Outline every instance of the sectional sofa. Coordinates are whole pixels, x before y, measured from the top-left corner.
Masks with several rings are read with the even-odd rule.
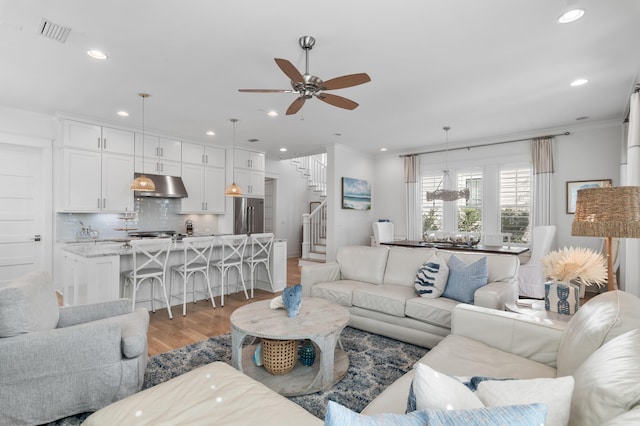
[[[456,380],[452,376],[474,376],[515,379],[498,381],[513,389],[502,403],[526,408],[539,401],[548,402],[544,406],[548,425],[613,426],[640,424],[640,298],[621,291],[602,293],[586,303],[568,323],[544,321],[518,314],[459,303],[452,311],[452,332],[420,360],[414,369],[396,381],[369,404],[361,414],[351,413],[345,408],[351,422],[337,423],[333,404],[327,425],[346,424],[401,424],[396,417],[404,416],[414,380],[418,380],[416,371],[428,367],[442,375],[441,379]],[[322,425],[322,421],[290,401],[222,362],[207,365],[115,403],[93,414],[84,423],[88,426],[103,425],[198,424]],[[441,410],[433,407],[425,413],[442,417],[458,415],[473,416],[483,414],[496,407],[456,410]],[[463,398],[443,387],[438,387],[436,394],[455,407],[464,406]],[[371,423],[356,423],[353,418],[364,417]],[[499,424],[526,424],[521,421]],[[457,424],[474,424],[469,421]]]
[[[488,254],[484,253],[452,252],[430,248],[411,248],[392,246],[347,246],[338,248],[335,262],[302,267],[301,282],[303,289],[303,297],[320,297],[340,304],[349,308],[351,315],[350,326],[425,347],[431,348],[451,332],[451,312],[460,301],[443,296],[432,298],[418,296],[414,285],[417,274],[422,265],[436,255],[448,262],[453,254],[469,265],[485,257],[487,268],[487,283],[473,292],[473,304],[503,311],[506,303],[515,301],[519,292],[517,282],[519,259],[514,255]]]

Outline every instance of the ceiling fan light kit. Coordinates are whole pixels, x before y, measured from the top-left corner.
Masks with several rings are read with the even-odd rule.
[[[297,113],[302,107],[307,99],[314,97],[334,106],[345,109],[352,110],[358,107],[359,104],[349,99],[336,95],[325,93],[323,91],[340,89],[360,85],[372,81],[366,73],[350,74],[324,81],[318,77],[309,73],[309,52],[314,46],[316,41],[314,37],[310,36],[304,36],[299,39],[300,46],[305,52],[305,74],[301,74],[295,66],[289,61],[285,59],[279,58],[274,59],[278,66],[291,81],[292,90],[284,89],[239,89],[240,92],[259,93],[298,93],[299,97],[292,102],[286,111],[286,115],[292,115]]]

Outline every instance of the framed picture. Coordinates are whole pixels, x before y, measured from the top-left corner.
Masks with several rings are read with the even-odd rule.
[[[581,189],[592,188],[604,187],[611,186],[613,180],[609,179],[603,179],[599,180],[573,181],[568,181],[566,184],[566,214],[574,214],[576,205],[577,191]]]
[[[342,209],[363,210],[371,210],[371,189],[369,183],[365,180],[343,177],[342,180]]]

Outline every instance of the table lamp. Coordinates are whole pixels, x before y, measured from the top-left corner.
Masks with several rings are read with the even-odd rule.
[[[575,236],[585,236],[604,237],[605,241],[608,277],[608,290],[615,290],[613,275],[613,261],[611,255],[611,238],[640,238],[640,186],[615,187],[589,188],[578,190],[576,203],[575,214],[571,234]]]

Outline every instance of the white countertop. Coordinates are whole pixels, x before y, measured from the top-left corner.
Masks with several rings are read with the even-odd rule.
[[[61,250],[81,256],[89,258],[105,256],[116,256],[131,255],[133,251],[132,248],[124,248],[124,242],[106,242],[97,240],[91,242],[68,244]],[[171,244],[171,251],[178,251],[184,249],[184,243],[177,241]],[[273,242],[286,241],[282,239],[275,239]]]

